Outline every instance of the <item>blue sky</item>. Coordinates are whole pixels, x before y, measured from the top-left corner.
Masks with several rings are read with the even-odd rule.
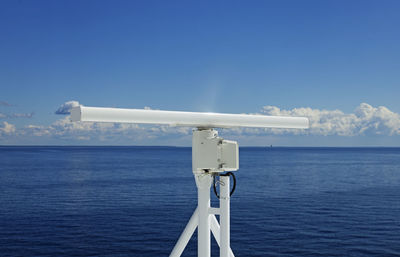
[[[295,108],[310,108],[306,115],[314,115],[318,111],[326,110],[331,112],[315,119],[315,129],[329,119],[335,128],[302,134],[269,131],[225,132],[246,145],[270,144],[287,145],[377,145],[400,146],[400,125],[398,121],[400,110],[400,1],[146,1],[1,1],[0,6],[0,144],[158,144],[183,145],[190,144],[189,136],[181,131],[155,131],[151,136],[145,137],[153,128],[128,129],[129,140],[121,139],[122,135],[91,128],[68,128],[63,116],[53,114],[63,103],[74,100],[88,106],[101,106],[135,108],[149,107],[154,109],[275,114],[265,110],[264,106],[273,106],[292,113]],[[364,103],[371,107],[368,117],[359,111]],[[338,118],[345,120],[348,131],[343,133],[342,122]],[[335,116],[334,110],[340,110],[344,115]],[[360,119],[352,120],[352,114]]]

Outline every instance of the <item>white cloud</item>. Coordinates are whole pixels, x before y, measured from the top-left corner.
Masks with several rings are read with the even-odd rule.
[[[282,110],[274,106],[264,106],[262,110],[262,114],[271,115],[294,116],[304,116],[309,118],[310,122],[310,129],[301,131],[302,130],[285,130],[271,129],[272,132],[277,134],[284,133],[306,134],[317,135],[322,135],[326,136],[331,135],[347,136],[368,135],[372,134],[379,135],[400,135],[400,114],[390,111],[387,107],[381,106],[376,108],[366,103],[362,103],[355,109],[354,113],[345,113],[339,110],[324,110],[308,108],[295,108],[291,110]]]
[[[70,110],[74,107],[80,106],[78,101],[67,101],[58,108],[55,112],[55,114],[59,114],[63,115],[70,114]]]
[[[34,114],[33,112],[29,113],[13,113],[9,114],[1,112],[0,113],[0,119],[13,118],[32,118]],[[9,103],[4,101],[0,101],[0,106],[10,107],[14,107],[15,106]]]
[[[0,128],[0,134],[4,134],[9,135],[15,133],[16,129],[14,125],[9,123],[5,121],[1,124],[3,124]]]
[[[34,114],[33,112],[29,113],[15,113],[8,116],[11,118],[32,118]]]
[[[31,113],[18,113],[8,114],[0,113],[0,119],[9,118],[32,118],[34,114],[33,112]]]

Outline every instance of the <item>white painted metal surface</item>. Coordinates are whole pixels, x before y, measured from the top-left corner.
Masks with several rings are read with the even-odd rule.
[[[210,257],[211,253],[210,222],[210,216],[209,212],[210,206],[210,192],[211,184],[213,180],[211,173],[204,173],[202,174],[195,174],[195,178],[198,191],[198,205],[197,209],[199,218],[198,219],[198,256],[205,257]]]
[[[238,147],[237,142],[220,139],[217,132],[210,128],[249,127],[278,128],[308,128],[309,123],[307,118],[299,117],[284,117],[257,115],[233,114],[183,112],[150,110],[103,108],[79,106],[71,110],[71,121],[105,122],[128,123],[161,124],[197,127],[198,130],[193,131],[192,152],[192,170],[194,174],[198,191],[198,205],[170,255],[170,257],[180,257],[197,226],[198,232],[198,257],[210,257],[211,251],[211,230],[220,248],[220,257],[235,257],[230,247],[230,191],[229,176],[220,176],[220,208],[214,208],[210,207],[210,189],[215,173],[225,171],[236,171],[239,167]],[[220,223],[219,225],[215,215],[220,215]]]
[[[206,170],[213,172],[236,171],[239,167],[239,156],[238,158],[239,151],[237,142],[221,139],[223,138],[218,137],[218,132],[215,130],[205,129],[207,130],[199,130],[193,131],[192,148],[192,167],[194,173],[204,172]]]
[[[220,186],[219,184],[220,192],[220,213],[221,211],[220,218],[220,257],[230,257],[230,200],[230,176],[220,176]]]
[[[216,219],[215,215],[211,215],[211,230],[214,237],[216,241],[218,246],[220,247],[220,226],[217,219]],[[229,251],[230,257],[235,257],[230,247]]]
[[[197,207],[190,219],[180,237],[178,241],[172,251],[170,255],[170,257],[180,257],[189,241],[191,237],[196,229],[198,225],[198,210]]]
[[[185,126],[203,128],[218,128],[241,127],[285,128],[292,128],[303,129],[308,128],[309,124],[308,119],[303,117],[293,117],[271,116],[259,115],[237,114],[206,113],[198,112],[165,111],[157,110],[131,109],[112,108],[87,107],[82,105],[71,109],[71,121],[78,121],[105,122],[128,123],[157,124],[163,124],[175,126]]]
[[[230,247],[230,191],[229,176],[220,176],[220,208],[214,208],[210,206],[210,190],[213,180],[213,176],[217,173],[221,171],[217,158],[221,159],[225,148],[219,149],[223,143],[223,139],[219,137],[217,131],[210,129],[193,131],[192,151],[193,155],[192,166],[198,192],[198,205],[196,210],[172,251],[170,257],[180,257],[197,224],[198,242],[198,257],[210,257],[211,253],[211,231],[220,247],[220,257],[234,257],[233,253]],[[232,170],[238,170],[238,161],[233,160],[238,157],[238,152],[228,148],[228,153],[234,164]],[[216,219],[215,214],[220,215],[220,225]],[[234,144],[237,148],[237,143],[229,140],[229,144]]]

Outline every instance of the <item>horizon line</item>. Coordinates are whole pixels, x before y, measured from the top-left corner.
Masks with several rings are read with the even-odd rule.
[[[53,144],[43,145],[38,144],[36,145],[24,145],[20,144],[22,145],[0,145],[0,147],[159,147],[182,148],[190,148],[193,146],[184,146],[164,145],[51,145]],[[238,146],[241,148],[400,148],[400,146],[283,146],[279,145],[275,146],[273,145],[259,146],[243,145],[245,146]]]

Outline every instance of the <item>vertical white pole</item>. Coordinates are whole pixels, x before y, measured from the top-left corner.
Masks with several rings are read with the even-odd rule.
[[[197,207],[198,213],[198,257],[210,257],[211,253],[210,228],[210,216],[209,212],[210,206],[210,190],[212,179],[211,174],[203,172],[205,173],[195,174],[196,182],[198,189],[198,209]]]
[[[218,245],[220,248],[220,226],[214,214],[210,215],[211,219],[211,230]],[[235,257],[231,249],[229,249],[229,256],[231,257]]]
[[[221,214],[220,215],[220,257],[230,257],[230,180],[229,176],[220,176],[220,205]]]

